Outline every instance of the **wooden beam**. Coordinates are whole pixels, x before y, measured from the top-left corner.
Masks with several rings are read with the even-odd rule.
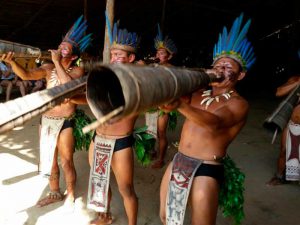
[[[103,57],[103,63],[109,63],[110,61],[110,43],[108,33],[108,29],[106,25],[105,26],[105,36],[104,40]],[[106,11],[108,15],[109,20],[111,24],[111,27],[113,27],[114,15],[114,10],[115,0],[107,0],[106,3]]]

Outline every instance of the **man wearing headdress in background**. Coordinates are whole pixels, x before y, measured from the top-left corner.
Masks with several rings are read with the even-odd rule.
[[[243,14],[235,20],[229,35],[225,27],[215,47],[213,57],[213,71],[222,77],[222,81],[210,84],[213,89],[204,91],[200,90],[192,93],[191,98],[182,98],[167,105],[161,106],[164,110],[168,111],[176,108],[182,115],[186,117],[181,134],[178,153],[174,157],[173,161],[168,167],[162,180],[160,199],[161,197],[160,214],[163,224],[175,224],[182,225],[184,218],[187,202],[189,198],[191,209],[191,221],[193,225],[198,224],[212,225],[216,223],[216,218],[218,207],[218,203],[223,201],[218,197],[224,182],[225,186],[229,183],[234,188],[239,185],[238,182],[243,180],[243,176],[237,175],[239,170],[234,174],[234,179],[230,179],[227,172],[226,161],[227,148],[240,131],[245,124],[249,107],[247,101],[241,96],[237,92],[235,88],[236,83],[244,77],[247,70],[251,67],[255,60],[252,46],[247,40],[246,36],[250,23],[250,19],[241,29]],[[237,208],[239,213],[235,218],[238,225],[243,216],[242,207],[240,204],[236,209],[234,204],[228,204],[234,212]],[[230,196],[231,200],[236,199],[239,204],[243,196]],[[224,166],[226,171],[226,176],[224,181]],[[228,172],[236,170],[232,166]]]
[[[270,179],[267,184],[272,186],[277,185],[285,184],[291,181],[300,181],[300,158],[299,154],[300,140],[300,116],[299,118],[300,109],[299,98],[297,105],[294,107],[287,126],[283,129],[281,137],[281,142],[279,156],[277,162],[277,166],[275,175]],[[300,85],[300,75],[294,75],[289,78],[287,82],[277,88],[276,92],[276,96],[279,97],[285,96],[287,95]],[[300,48],[298,51],[298,57],[300,60]]]
[[[148,126],[147,131],[148,133],[153,135],[158,141],[158,159],[152,166],[152,168],[159,168],[163,167],[164,163],[165,154],[168,147],[167,132],[167,127],[174,130],[176,125],[177,119],[177,115],[176,111],[168,113],[164,113],[163,111],[155,110],[151,110],[145,114],[146,120],[146,125]],[[169,67],[173,65],[170,62],[173,57],[177,52],[177,48],[174,43],[172,39],[167,36],[164,38],[161,30],[158,24],[158,33],[154,40],[154,44],[156,51],[156,57],[159,65]]]
[[[110,205],[112,193],[110,187],[110,166],[114,173],[118,186],[119,191],[122,197],[129,225],[137,225],[138,200],[134,189],[133,176],[134,162],[132,145],[134,140],[132,135],[137,115],[131,115],[111,124],[106,124],[99,126],[96,130],[95,135],[89,149],[89,162],[91,166],[88,194],[88,202],[87,207],[94,210],[99,213],[96,219],[90,222],[90,224],[98,225],[101,224],[109,224],[113,223],[110,211]],[[114,24],[113,31],[111,32],[109,20],[107,16],[106,20],[108,27],[111,45],[110,50],[111,56],[110,63],[134,63],[139,42],[139,37],[133,32],[129,32],[125,29],[119,29],[117,23]]]
[[[37,206],[42,207],[55,202],[62,201],[64,196],[60,189],[59,181],[60,173],[58,162],[58,155],[60,156],[61,164],[65,177],[67,195],[65,203],[72,205],[75,199],[75,193],[76,173],[73,160],[74,146],[75,142],[73,134],[73,128],[74,124],[72,119],[75,113],[76,105],[68,100],[43,113],[41,120],[40,145],[40,170],[43,175],[49,178],[50,191],[45,198],[38,201]],[[38,68],[30,70],[25,70],[13,59],[14,53],[10,52],[3,55],[1,59],[12,66],[12,70],[23,80],[37,80],[45,78],[47,83],[47,88],[51,88],[68,82],[83,76],[84,72],[83,68],[76,66],[75,63],[79,56],[87,47],[90,43],[92,34],[84,35],[87,28],[86,22],[81,15],[77,20],[65,36],[59,46],[57,50],[52,49],[50,50],[53,63],[44,64]]]

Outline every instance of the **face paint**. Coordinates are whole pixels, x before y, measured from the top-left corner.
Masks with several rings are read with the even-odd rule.
[[[218,73],[226,79],[231,80],[229,81],[234,81],[236,78],[238,74],[239,70],[239,65],[232,59],[226,58],[222,58],[216,62],[213,67],[215,69],[219,72]]]
[[[71,57],[72,55],[72,45],[70,43],[66,42],[62,42],[59,46],[58,48],[61,52],[61,54],[63,58]]]
[[[127,52],[123,50],[116,49],[112,49],[111,52],[111,58],[110,63],[128,63],[129,61],[129,57]]]

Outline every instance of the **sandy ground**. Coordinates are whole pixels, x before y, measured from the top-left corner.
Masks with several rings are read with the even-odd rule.
[[[86,208],[87,186],[89,171],[87,152],[76,152],[74,156],[75,164],[78,176],[78,181],[76,189],[77,196],[74,209],[71,211],[63,206],[63,202],[56,203],[42,208],[35,207],[35,203],[49,191],[46,180],[37,174],[38,152],[38,128],[39,116],[19,128],[0,136],[0,225],[60,225],[64,224],[83,225],[95,217],[94,212]],[[300,203],[300,190],[298,184],[293,184],[271,187],[265,185],[275,171],[275,164],[279,149],[279,137],[273,145],[270,144],[272,135],[262,128],[262,123],[268,114],[274,110],[278,102],[261,99],[250,101],[251,109],[247,124],[238,137],[229,148],[229,153],[235,160],[237,164],[246,175],[245,192],[245,202],[244,206],[246,217],[242,223],[246,225],[279,225],[298,224]],[[148,167],[142,167],[136,161],[135,166],[135,186],[139,201],[138,225],[154,225],[161,224],[158,216],[159,208],[159,189],[161,178],[166,167],[159,170],[154,170]],[[113,191],[112,210],[114,218],[114,224],[119,225],[127,224],[122,202],[113,175],[111,183]],[[175,132],[168,133],[169,143],[170,143],[167,155],[167,161],[170,161],[176,150],[172,143],[178,140],[182,121],[182,117]],[[233,224],[231,220],[223,218],[220,211],[216,223],[222,225]],[[62,175],[61,180],[61,189],[65,190],[64,180]],[[187,212],[185,224],[189,224],[189,216]],[[143,117],[139,117],[138,125],[143,122]],[[88,107],[83,108],[88,111]]]

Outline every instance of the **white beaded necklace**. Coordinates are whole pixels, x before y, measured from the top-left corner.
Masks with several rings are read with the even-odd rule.
[[[51,72],[50,79],[49,78],[49,83],[55,84],[53,85],[56,86],[60,85],[60,82],[58,78],[57,72],[55,67],[54,67]],[[69,74],[73,68],[71,67],[70,67],[64,71],[67,72],[65,73]]]
[[[218,102],[220,101],[220,97],[224,97],[227,100],[231,98],[231,94],[235,91],[231,90],[229,92],[223,93],[223,94],[212,97],[211,94],[212,94],[212,90],[206,90],[208,91],[204,91],[202,95],[200,96],[205,97],[200,103],[200,105],[204,105],[205,103],[205,109],[207,109],[210,104],[214,101]]]

